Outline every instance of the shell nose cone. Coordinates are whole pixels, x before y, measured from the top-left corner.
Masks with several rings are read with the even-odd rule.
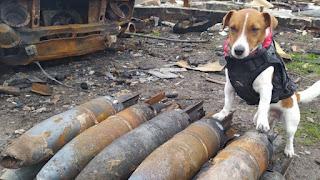
[[[5,24],[1,23],[0,24],[0,48],[12,48],[16,46],[20,43],[20,38],[14,30],[9,26]]]

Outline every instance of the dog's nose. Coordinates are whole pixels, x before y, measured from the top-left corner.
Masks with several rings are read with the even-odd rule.
[[[238,56],[242,55],[244,53],[245,49],[243,46],[236,46],[234,49],[235,54]]]

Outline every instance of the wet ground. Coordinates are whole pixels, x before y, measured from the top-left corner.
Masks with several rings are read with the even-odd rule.
[[[53,90],[53,96],[42,96],[30,92],[30,82],[22,77],[31,76],[47,81],[47,79],[35,65],[31,65],[20,67],[7,67],[0,64],[0,84],[6,81],[22,88],[23,92],[19,97],[4,95],[0,95],[0,150],[5,147],[8,141],[18,136],[20,132],[27,130],[37,123],[51,116],[64,111],[98,96],[105,95],[116,95],[134,92],[141,92],[143,99],[162,90],[169,92],[177,92],[179,96],[175,100],[185,106],[201,101],[205,102],[205,108],[207,112],[218,112],[223,106],[224,99],[223,90],[223,85],[216,84],[205,80],[204,75],[214,79],[224,81],[224,73],[207,73],[195,71],[178,72],[179,77],[172,79],[160,79],[146,73],[149,69],[167,67],[179,60],[187,60],[192,64],[202,64],[215,61],[222,60],[222,45],[224,37],[215,32],[211,34],[203,33],[195,33],[182,35],[170,34],[167,29],[158,29],[154,35],[158,35],[176,38],[205,38],[210,39],[209,43],[192,44],[188,43],[178,43],[141,38],[126,38],[119,41],[116,48],[80,57],[67,58],[60,61],[42,63],[45,70],[50,74],[55,76],[66,84],[72,86],[71,88],[55,84],[48,80],[50,86]],[[316,139],[307,144],[303,143],[308,136],[300,136],[295,145],[297,155],[294,159],[287,172],[287,179],[296,179],[317,180],[320,176],[320,167],[319,163],[320,151],[320,142]],[[292,45],[297,45],[305,50],[319,49],[319,41],[308,35],[302,37],[301,33],[285,32],[276,36],[277,41],[282,44],[285,50],[290,50]],[[234,107],[236,111],[234,117],[233,124],[241,132],[254,128],[253,116],[257,108],[253,106],[249,106],[238,98]],[[320,125],[320,117],[319,112],[320,98],[315,101],[302,107],[303,122],[312,119],[316,125]],[[276,165],[288,159],[283,156],[284,140],[285,136],[281,120],[277,124],[277,132],[280,132],[277,152],[274,161]],[[311,84],[315,80],[320,79],[319,75],[311,72],[303,76],[298,88],[303,89]],[[299,78],[294,73],[293,78]]]

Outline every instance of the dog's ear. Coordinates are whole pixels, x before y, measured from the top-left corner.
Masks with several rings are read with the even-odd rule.
[[[278,20],[273,16],[268,13],[262,13],[263,16],[265,20],[266,26],[266,28],[269,27],[272,29],[275,29],[276,28],[278,24]]]
[[[227,25],[228,27],[229,23],[231,16],[237,11],[234,10],[229,11],[224,17],[223,20],[223,30]]]

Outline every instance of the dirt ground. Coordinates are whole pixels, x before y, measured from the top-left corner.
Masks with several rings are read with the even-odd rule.
[[[98,96],[105,95],[116,95],[134,92],[140,92],[144,99],[162,90],[169,92],[177,92],[179,96],[174,99],[185,107],[199,101],[204,101],[206,112],[218,112],[223,106],[224,99],[223,90],[223,85],[216,84],[206,81],[203,76],[208,76],[214,79],[225,81],[224,73],[206,73],[194,71],[181,72],[179,78],[171,79],[159,79],[146,73],[150,69],[164,67],[184,58],[193,64],[202,64],[223,59],[222,54],[222,46],[224,37],[215,32],[211,34],[203,33],[190,33],[183,35],[172,34],[166,29],[161,29],[161,36],[185,38],[209,38],[211,42],[199,44],[177,43],[141,38],[127,38],[119,40],[117,44],[117,49],[111,49],[86,56],[69,58],[58,61],[42,63],[45,70],[50,74],[55,76],[66,84],[73,87],[69,88],[48,81],[54,92],[52,96],[41,96],[30,92],[30,82],[22,77],[27,76],[34,76],[46,81],[48,80],[35,65],[15,67],[0,66],[0,83],[8,81],[22,88],[23,92],[21,96],[0,95],[0,149],[4,148],[9,140],[19,136],[16,130],[27,130],[36,124],[49,117],[62,112]],[[304,180],[318,180],[320,176],[320,165],[316,163],[320,156],[320,141],[314,141],[307,145],[296,139],[295,148],[296,155],[286,174],[287,179]],[[319,40],[314,40],[310,34],[301,38],[301,33],[286,32],[276,35],[277,40],[287,51],[294,43],[306,50],[319,49]],[[234,108],[236,110],[233,122],[234,126],[242,132],[254,128],[253,116],[257,108],[253,106],[249,106],[237,97],[237,102]],[[276,123],[279,134],[277,151],[273,163],[277,166],[288,159],[283,156],[284,140],[285,136],[281,120]],[[302,113],[312,111],[312,116],[314,123],[320,123],[319,107],[320,103],[320,97],[315,101],[302,107]],[[318,75],[312,73],[304,75],[307,79],[303,78],[299,84],[299,89],[303,89],[313,83],[309,79],[315,80],[320,79]],[[293,75],[294,80],[299,76]],[[304,115],[302,121],[306,120]]]

